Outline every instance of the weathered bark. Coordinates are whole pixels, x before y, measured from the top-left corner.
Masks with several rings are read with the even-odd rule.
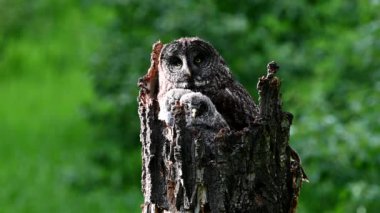
[[[157,60],[162,47],[162,43],[156,43],[153,48],[151,60],[151,66],[146,76],[140,79],[139,110],[141,125],[140,139],[142,144],[143,169],[142,174],[142,188],[144,195],[143,212],[294,212],[296,207],[300,188],[304,174],[299,162],[299,156],[289,147],[289,131],[292,120],[292,114],[282,111],[281,102],[279,95],[280,81],[275,75],[278,68],[275,63],[268,64],[268,74],[260,78],[257,86],[260,98],[259,113],[254,125],[239,131],[223,129],[218,132],[212,130],[187,127],[182,107],[175,108],[175,125],[169,129],[157,117],[159,110],[157,99]],[[173,131],[173,139],[164,138],[163,131]]]

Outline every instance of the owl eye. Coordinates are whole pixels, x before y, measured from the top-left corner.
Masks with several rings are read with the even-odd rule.
[[[200,55],[197,55],[194,59],[194,64],[198,65],[202,63],[204,59],[204,56],[199,54]]]
[[[168,61],[169,63],[169,65],[173,66],[178,67],[182,66],[182,61],[179,57],[173,56],[171,57],[170,57]]]
[[[208,107],[206,102],[202,102],[199,104],[198,112],[197,113],[199,117],[201,115],[208,111]]]

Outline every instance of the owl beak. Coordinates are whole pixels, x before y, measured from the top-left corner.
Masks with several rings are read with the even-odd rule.
[[[183,73],[188,77],[191,77],[191,71],[189,67],[187,61],[182,68]]]
[[[197,113],[197,111],[194,107],[191,111],[191,117],[195,118]]]
[[[187,77],[191,77],[191,74],[190,69],[186,68],[185,67],[183,71],[184,73]]]

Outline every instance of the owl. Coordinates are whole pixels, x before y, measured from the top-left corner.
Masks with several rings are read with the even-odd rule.
[[[158,93],[157,97],[159,102],[169,90],[177,88],[190,90],[194,92],[199,92],[208,97],[221,115],[229,125],[231,129],[240,130],[251,125],[254,120],[257,113],[257,108],[250,94],[244,89],[242,85],[233,78],[229,69],[224,60],[213,46],[209,43],[197,37],[191,38],[181,38],[165,45],[161,51],[159,59],[158,72]]]
[[[186,125],[189,127],[202,127],[213,130],[218,131],[223,128],[229,128],[227,123],[223,117],[218,111],[210,99],[206,96],[198,92],[190,92],[192,93],[187,93],[183,95],[180,99],[179,104],[184,108],[186,120]]]
[[[204,128],[212,131],[208,131],[209,133],[214,132],[218,132],[222,129],[226,130],[230,128],[220,113],[216,109],[214,105],[208,97],[198,92],[193,92],[187,89],[172,89],[167,92],[159,101],[160,110],[158,115],[158,119],[163,121],[167,125],[164,129],[163,134],[168,140],[173,140],[173,132],[171,128],[174,126],[174,111],[178,107],[183,109],[185,115],[186,127],[193,129]]]

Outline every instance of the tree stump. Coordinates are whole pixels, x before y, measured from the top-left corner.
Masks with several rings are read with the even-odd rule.
[[[142,212],[148,213],[167,212],[261,212],[286,213],[295,211],[302,182],[306,177],[302,169],[298,155],[289,145],[289,132],[292,121],[292,114],[282,111],[280,95],[280,81],[275,75],[279,68],[273,61],[267,65],[267,74],[259,79],[257,86],[259,93],[259,113],[255,122],[251,127],[238,131],[223,129],[217,132],[211,132],[207,129],[198,129],[186,127],[185,117],[182,109],[178,107],[174,113],[175,124],[171,128],[173,138],[167,139],[162,132],[169,130],[164,123],[158,119],[159,107],[157,100],[158,59],[163,43],[157,42],[153,47],[151,58],[151,66],[145,76],[139,80],[140,93],[138,98],[141,127],[140,138],[142,145],[142,189],[144,196],[144,203],[142,207]]]

